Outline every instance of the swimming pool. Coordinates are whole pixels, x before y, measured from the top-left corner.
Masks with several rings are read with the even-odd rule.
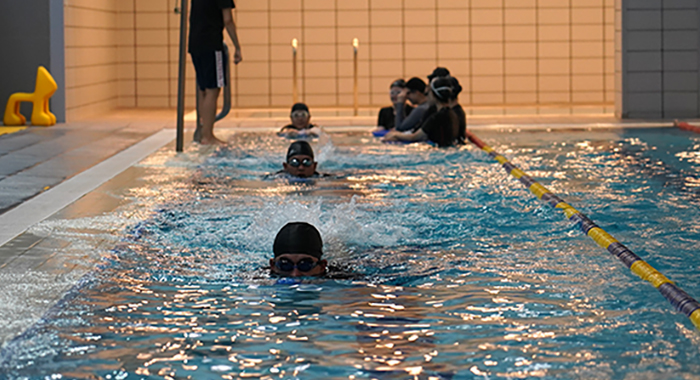
[[[238,133],[228,136],[235,144],[212,152],[192,150],[177,157],[165,149],[139,164],[140,177],[124,189],[127,201],[113,212],[99,217],[54,219],[33,227],[32,233],[52,236],[80,248],[97,239],[98,266],[37,325],[4,347],[0,361],[0,374],[11,379],[78,378],[131,379],[150,378],[449,379],[572,378],[620,379],[692,378],[700,372],[700,336],[686,317],[676,312],[661,295],[579,231],[557,211],[537,199],[475,146],[439,150],[425,145],[385,145],[360,133],[331,134],[315,142],[320,171],[338,175],[312,183],[260,180],[263,174],[278,170],[289,142],[266,134]],[[477,133],[481,138],[529,174],[584,213],[693,296],[700,297],[699,268],[700,137],[668,128],[588,131]],[[287,221],[304,220],[320,227],[329,261],[351,265],[358,280],[319,280],[296,284],[276,284],[263,269],[269,259],[274,235]]]

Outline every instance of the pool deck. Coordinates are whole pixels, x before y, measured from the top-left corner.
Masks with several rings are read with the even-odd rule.
[[[27,228],[47,218],[79,200],[78,210],[88,210],[91,215],[112,210],[119,202],[95,202],[107,192],[99,188],[135,163],[167,144],[172,146],[175,138],[175,112],[171,110],[124,110],[97,118],[47,127],[33,127],[0,135],[0,304],[0,318],[8,322],[0,330],[0,348],[15,336],[33,324],[73,286],[89,269],[74,263],[65,251],[66,243],[25,232]],[[608,114],[583,113],[566,115],[557,114],[532,116],[514,115],[469,115],[470,129],[495,131],[546,130],[672,126],[669,121],[619,121]],[[275,130],[288,123],[287,110],[234,110],[228,117],[217,124],[217,129],[248,130]],[[356,117],[351,110],[315,110],[312,121],[326,128],[328,132],[349,130],[369,131],[376,122],[375,110],[364,110]],[[195,119],[191,113],[186,117],[186,144],[190,144]]]

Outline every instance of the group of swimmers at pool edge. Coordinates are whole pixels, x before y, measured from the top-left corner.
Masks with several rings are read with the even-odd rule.
[[[394,106],[380,109],[378,127],[373,134],[386,142],[397,141],[407,142],[428,141],[442,147],[464,144],[466,137],[466,115],[458,100],[458,96],[462,89],[457,78],[451,77],[447,68],[437,67],[429,77],[428,85],[419,78],[412,78],[407,82],[401,79],[394,81],[390,87],[390,97]],[[327,276],[332,268],[323,258],[323,243],[320,233],[313,225],[303,222],[293,222],[287,224],[278,232],[273,245],[274,258],[269,260],[271,274],[284,277]],[[283,169],[273,175],[284,175],[301,178],[308,178],[321,176],[316,170],[317,166],[312,147],[307,141],[301,140],[292,143],[288,149]],[[292,108],[290,116],[292,123],[282,128],[277,135],[293,138],[318,137],[321,128],[310,123],[310,111],[304,103],[297,103]]]

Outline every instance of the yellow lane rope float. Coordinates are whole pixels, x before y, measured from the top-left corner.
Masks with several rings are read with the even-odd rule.
[[[678,311],[686,315],[699,331],[700,329],[700,304],[666,277],[601,228],[590,219],[523,172],[509,161],[470,132],[466,133],[470,141],[500,163],[507,172],[517,179],[541,200],[546,202],[552,207],[562,210],[568,219],[576,223],[582,231],[602,247],[625,264],[636,275],[652,284]]]

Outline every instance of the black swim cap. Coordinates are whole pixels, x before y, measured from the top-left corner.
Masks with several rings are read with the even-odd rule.
[[[452,81],[448,78],[444,77],[440,77],[431,82],[431,90],[437,99],[443,102],[447,102],[452,99],[453,94]]]
[[[406,88],[406,82],[402,79],[396,79],[390,86],[391,89],[393,87]]]
[[[306,254],[314,257],[318,259],[322,257],[323,253],[322,249],[323,245],[319,231],[313,225],[303,222],[294,222],[286,224],[278,233],[273,244],[274,257],[284,254]]]
[[[446,68],[442,67],[436,67],[431,74],[427,77],[430,82],[434,79],[432,78],[441,77],[445,77],[450,75],[450,71]]]
[[[287,154],[287,161],[291,157],[297,155],[307,155],[314,159],[314,153],[312,148],[310,144],[306,141],[300,140],[301,141],[296,141],[291,144],[288,149]]]
[[[297,103],[295,104],[294,104],[291,110],[291,114],[292,113],[296,111],[304,111],[309,112],[309,110],[306,104],[302,103]]]
[[[415,77],[413,78],[412,78],[407,82],[406,87],[411,91],[416,91],[420,93],[425,93],[426,84],[425,83],[422,79]]]

